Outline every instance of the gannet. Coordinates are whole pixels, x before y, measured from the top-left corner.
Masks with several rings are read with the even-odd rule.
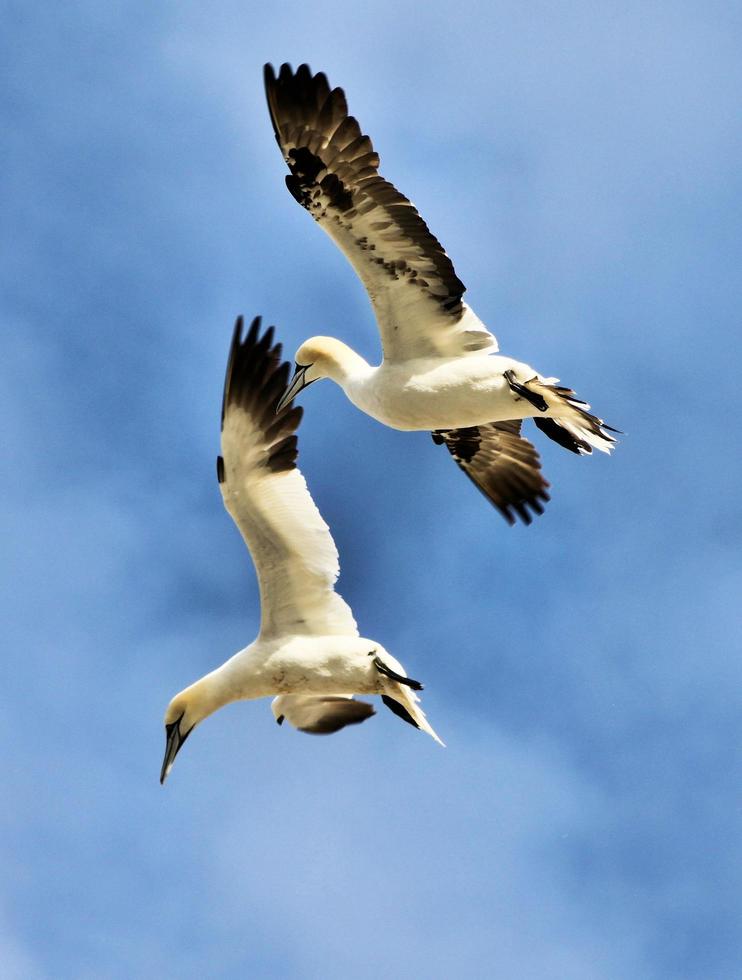
[[[288,380],[290,364],[281,362],[281,344],[273,344],[273,326],[260,335],[261,319],[256,317],[244,339],[242,317],[236,322],[226,373],[222,406],[221,453],[217,460],[217,474],[225,507],[236,524],[252,556],[257,572],[261,604],[261,627],[257,639],[220,666],[173,697],[165,713],[166,748],[160,776],[161,784],[168,776],[180,747],[199,722],[229,702],[275,695],[271,709],[279,724],[285,720],[301,731],[325,735],[374,715],[373,705],[353,699],[354,694],[378,695],[395,714],[443,744],[427,721],[416,694],[422,687],[379,642],[360,636],[351,609],[333,588],[339,573],[338,555],[332,536],[313,501],[296,461],[298,455],[296,430],[302,415],[302,408],[276,408]]]
[[[352,403],[383,424],[402,430],[430,430],[435,443],[445,445],[457,463],[512,525],[517,515],[527,525],[549,499],[536,448],[520,434],[522,420],[530,417],[547,436],[574,453],[609,452],[615,441],[609,432],[617,432],[587,410],[591,407],[552,377],[543,376],[528,365],[499,354],[497,340],[462,298],[465,288],[443,248],[410,201],[378,173],[379,156],[349,111],[343,89],[330,89],[326,76],[303,64],[295,72],[285,63],[277,76],[269,63],[264,72],[267,101],[276,139],[291,173],[285,178],[289,191],[323,228],[350,261],[369,294],[381,336],[384,360],[375,368],[339,339],[314,336],[298,347],[294,377],[279,404],[281,409],[313,381],[328,377],[341,386]]]

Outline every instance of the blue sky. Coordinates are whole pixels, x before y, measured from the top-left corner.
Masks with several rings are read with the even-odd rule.
[[[740,7],[721,3],[430,3],[214,5],[162,2],[2,5],[2,325],[3,504],[4,742],[0,972],[5,978],[284,977],[662,978],[733,977],[742,971],[740,922],[740,457],[737,425],[742,204]],[[302,395],[301,466],[341,549],[341,589],[361,625],[426,683],[425,709],[448,746],[444,751],[386,713],[328,740],[275,727],[267,702],[232,705],[200,726],[161,789],[162,716],[169,697],[251,640],[259,627],[253,568],[221,503],[214,472],[222,376],[235,314],[273,321],[290,354],[310,333],[334,333],[374,360],[379,346],[369,306],[349,266],[287,193],[261,90],[263,61],[308,61],[340,85],[382,156],[382,172],[413,199],[454,260],[471,304],[509,353],[570,384],[626,435],[612,458],[576,459],[535,434],[554,498],[533,527],[509,529],[426,435],[394,433],[361,416],[329,382]]]

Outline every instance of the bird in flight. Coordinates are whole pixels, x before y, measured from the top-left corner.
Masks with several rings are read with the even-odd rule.
[[[252,556],[260,589],[261,621],[259,637],[220,666],[173,697],[165,713],[166,748],[159,781],[163,784],[183,743],[199,722],[232,701],[274,696],[271,709],[279,725],[285,720],[304,733],[328,734],[363,721],[375,713],[372,704],[354,699],[354,694],[377,695],[396,715],[442,743],[427,721],[416,695],[423,685],[407,676],[401,664],[377,642],[360,636],[351,609],[333,587],[339,573],[338,554],[332,537],[313,500],[296,463],[298,452],[296,432],[303,412],[299,407],[276,408],[289,378],[289,362],[281,362],[281,345],[273,343],[273,326],[261,334],[261,319],[256,317],[244,338],[242,317],[236,323],[227,366],[222,405],[221,454],[217,460],[217,475],[225,507],[236,524]]]
[[[511,525],[519,518],[528,525],[549,499],[536,448],[521,435],[522,420],[530,417],[544,434],[575,454],[612,450],[614,429],[589,412],[590,406],[552,377],[543,376],[526,364],[500,354],[496,339],[463,299],[465,288],[443,248],[410,201],[379,173],[379,155],[348,109],[343,89],[330,87],[324,73],[313,74],[305,63],[295,71],[285,63],[277,75],[270,64],[264,70],[266,96],[276,139],[290,171],[286,178],[288,189],[345,254],[368,291],[381,335],[384,360],[374,367],[344,343],[332,337],[313,336],[298,348],[294,376],[278,405],[281,409],[313,381],[328,377],[341,386],[352,403],[378,421],[399,430],[429,430],[435,442],[446,446],[453,458]]]

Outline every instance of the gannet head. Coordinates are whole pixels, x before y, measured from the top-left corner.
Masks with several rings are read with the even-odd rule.
[[[365,361],[348,346],[335,338],[320,336],[315,336],[304,342],[298,350],[295,357],[295,371],[288,388],[276,406],[276,413],[292,401],[298,393],[316,380],[327,378],[340,382],[347,377],[354,367],[361,366],[368,367]]]
[[[187,690],[173,698],[166,711],[164,721],[165,725],[166,743],[165,753],[160,776],[160,783],[163,784],[174,764],[175,758],[186,739],[197,723],[191,720],[193,715]]]
[[[179,750],[197,724],[220,707],[231,698],[221,696],[215,671],[211,673],[176,695],[168,705],[164,718],[166,739],[165,753],[159,781],[163,783],[169,774]]]

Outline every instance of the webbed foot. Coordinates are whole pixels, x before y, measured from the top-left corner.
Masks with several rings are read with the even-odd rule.
[[[418,691],[423,690],[423,685],[418,681],[408,677],[401,675],[388,666],[376,655],[372,661],[379,673],[399,683],[409,687],[413,690]]]
[[[520,397],[525,399],[541,412],[547,411],[548,405],[544,398],[540,395],[532,391],[522,384],[515,380],[513,372],[509,370],[504,372],[504,376],[510,387],[511,391]]]

